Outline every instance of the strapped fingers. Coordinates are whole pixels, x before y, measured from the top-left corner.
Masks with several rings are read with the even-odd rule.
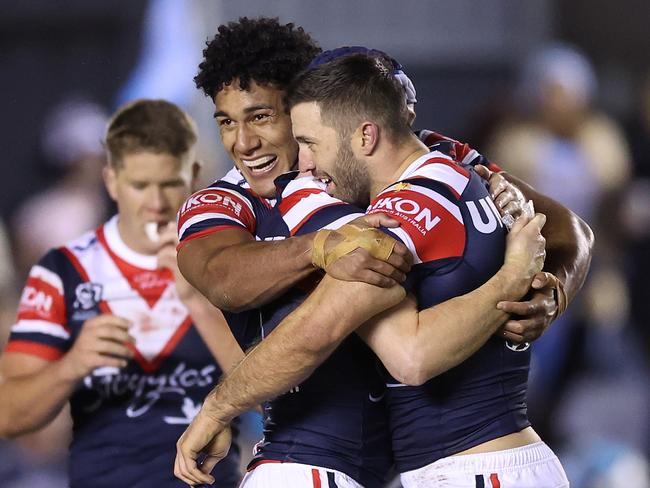
[[[315,266],[324,269],[336,261],[341,257],[354,251],[359,248],[365,249],[375,258],[383,261],[387,261],[392,253],[397,241],[382,232],[370,227],[363,227],[356,224],[347,224],[335,232],[344,237],[343,242],[339,243],[329,250],[325,250],[325,243],[327,239],[333,231],[325,230],[318,231],[313,241],[312,254],[312,261]]]
[[[499,209],[503,209],[507,204],[516,202],[516,197],[509,191],[506,189],[497,196],[493,198],[494,202]]]
[[[516,201],[511,201],[506,204],[506,205],[502,210],[504,214],[506,214],[510,215],[514,218],[516,219],[517,218],[522,214],[523,210],[518,204]]]

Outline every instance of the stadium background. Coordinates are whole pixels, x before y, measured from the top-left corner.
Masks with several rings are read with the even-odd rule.
[[[26,269],[39,255],[46,241],[77,231],[71,223],[99,221],[110,212],[98,178],[101,160],[98,142],[106,116],[125,100],[142,97],[170,98],[191,113],[199,123],[206,182],[222,175],[230,164],[219,145],[217,129],[211,116],[213,104],[195,89],[192,81],[205,39],[213,35],[217,25],[244,15],[266,15],[301,24],[325,49],[358,43],[391,52],[405,67],[418,90],[417,127],[434,129],[468,142],[508,169],[508,155],[538,156],[543,169],[522,168],[523,159],[512,163],[546,192],[566,202],[595,228],[598,241],[592,274],[571,316],[553,326],[538,346],[531,381],[531,407],[535,424],[560,456],[574,487],[649,487],[650,401],[648,359],[650,351],[650,320],[647,308],[650,292],[646,279],[650,266],[650,41],[647,29],[650,13],[648,0],[430,0],[332,0],[325,2],[290,0],[246,0],[232,1],[184,0],[80,1],[4,1],[0,5],[0,90],[2,94],[0,206],[0,346],[6,338]],[[43,433],[16,441],[0,441],[0,487],[28,486],[53,488],[66,485],[62,476],[66,444],[65,421]],[[542,69],[561,66],[557,81],[574,97],[592,99],[587,113],[607,122],[605,132],[578,140],[579,127],[564,133],[533,109],[531,93]],[[513,147],[520,134],[532,126],[553,133],[560,166],[530,152],[539,146]],[[568,43],[581,52],[573,57],[539,57],[540,51],[559,54],[556,42]],[[544,172],[560,172],[562,185],[548,184]],[[604,157],[591,161],[581,153],[584,145]]]

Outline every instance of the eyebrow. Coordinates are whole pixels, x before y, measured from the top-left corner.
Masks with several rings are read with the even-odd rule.
[[[304,144],[311,143],[315,142],[308,137],[304,136],[295,136],[294,138],[297,142],[302,143],[306,143]]]
[[[264,104],[256,105],[244,108],[243,111],[246,115],[247,114],[260,110],[273,110],[276,108],[272,106]],[[213,118],[222,117],[230,117],[225,111],[218,111],[213,114]]]

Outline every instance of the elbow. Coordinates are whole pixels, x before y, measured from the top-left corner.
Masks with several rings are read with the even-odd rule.
[[[585,249],[589,257],[592,255],[595,244],[595,236],[593,231],[589,225],[580,218],[579,223],[580,227],[584,236]]]
[[[25,429],[21,429],[21,427],[18,422],[12,422],[12,419],[7,414],[0,412],[0,439],[5,440],[11,440],[21,435],[28,433],[29,431]]]
[[[435,372],[430,370],[423,357],[416,347],[405,347],[399,361],[393,365],[388,369],[390,374],[400,383],[410,386],[421,386],[434,376]]]
[[[204,294],[206,297],[213,305],[221,310],[236,313],[245,311],[255,307],[250,300],[245,300],[241,297],[234,296],[226,292],[225,289],[228,289],[228,286],[223,287],[223,283],[222,286],[208,290]]]

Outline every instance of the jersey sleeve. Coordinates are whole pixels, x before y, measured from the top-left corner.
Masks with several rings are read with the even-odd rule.
[[[400,227],[384,230],[405,244],[414,256],[414,264],[429,263],[461,257],[465,249],[466,237],[465,226],[459,206],[458,199],[469,179],[466,172],[448,160],[433,160],[424,164],[410,175],[409,179],[393,184],[377,196],[370,205],[368,213],[385,213],[400,222]]]
[[[230,188],[214,186],[196,192],[185,201],[178,214],[178,230],[180,247],[190,240],[221,230],[236,228],[242,229],[254,234],[256,226],[256,219],[252,204],[242,193]]]
[[[54,249],[48,253],[42,260],[31,269],[21,296],[18,309],[17,322],[13,325],[5,351],[30,354],[51,361],[58,359],[65,354],[72,342],[70,330],[67,325],[67,320],[64,284],[58,269],[60,263],[65,257]]]
[[[282,192],[282,199],[277,203],[277,208],[288,228],[291,236],[304,234],[322,229],[336,229],[359,217],[365,215],[363,211],[329,195],[320,181],[314,178],[303,177],[295,179],[288,183]]]
[[[468,144],[464,143],[430,130],[422,130],[417,132],[418,137],[432,150],[438,150],[450,156],[452,159],[461,164],[470,166],[485,165],[490,171],[497,172],[503,171],[498,165],[490,161],[484,156]]]

